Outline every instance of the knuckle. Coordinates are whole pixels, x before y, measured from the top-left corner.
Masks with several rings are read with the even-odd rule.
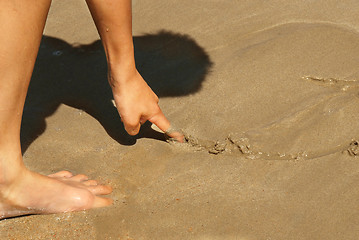
[[[153,116],[156,116],[160,114],[161,112],[161,110],[159,106],[157,105],[155,106],[154,106],[152,110]]]
[[[127,131],[129,135],[133,135],[131,136],[138,135],[136,134],[140,131],[133,129],[131,130],[129,130]]]
[[[137,124],[138,126],[138,121],[132,120],[127,120],[125,123],[126,127],[130,129],[132,128],[136,128]]]
[[[134,126],[132,127],[128,126],[125,128],[128,134],[132,135],[136,135],[139,131],[139,127],[138,126]]]

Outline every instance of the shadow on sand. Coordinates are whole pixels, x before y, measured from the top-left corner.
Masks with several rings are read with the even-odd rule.
[[[99,121],[110,136],[119,143],[125,145],[133,145],[137,139],[143,137],[164,140],[164,136],[152,130],[148,124],[142,127],[138,136],[132,137],[126,133],[116,110],[112,104],[112,93],[107,81],[107,68],[106,59],[102,45],[99,40],[87,45],[74,46],[56,38],[44,36],[41,44],[25,104],[21,133],[22,149],[23,153],[35,139],[45,131],[46,127],[45,119],[54,113],[61,103],[84,111]],[[180,96],[191,94],[199,90],[212,64],[207,53],[189,36],[162,31],[156,34],[150,34],[134,38],[136,64],[138,70],[153,90],[159,97]]]

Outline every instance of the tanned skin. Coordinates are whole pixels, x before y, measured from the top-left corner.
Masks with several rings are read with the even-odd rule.
[[[113,192],[110,186],[100,184],[94,180],[89,180],[87,176],[82,174],[74,175],[66,170],[47,176],[32,172],[24,166],[22,156],[20,142],[20,128],[23,109],[28,87],[42,36],[45,23],[51,2],[50,0],[0,0],[0,70],[0,219],[16,216],[32,214],[45,214],[77,211],[112,205],[112,199],[103,196]],[[108,80],[112,89],[117,108],[126,130],[130,135],[136,135],[144,122],[149,121],[158,126],[161,130],[165,131],[170,127],[170,123],[164,115],[158,105],[158,98],[146,83],[136,69],[135,65],[132,34],[131,0],[86,0],[102,40],[108,61]],[[170,135],[181,142],[184,138],[181,133],[175,132]]]

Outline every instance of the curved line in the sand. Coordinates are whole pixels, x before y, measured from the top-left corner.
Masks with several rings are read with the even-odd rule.
[[[211,154],[226,154],[247,157],[245,158],[264,160],[306,160],[313,159],[337,153],[347,153],[352,156],[359,155],[358,140],[350,139],[337,145],[331,146],[327,149],[323,150],[305,150],[298,152],[267,152],[260,149],[253,149],[251,142],[250,131],[247,131],[240,136],[235,138],[229,134],[226,139],[218,140],[211,140],[194,137],[189,135],[185,135],[187,142],[183,146],[187,146],[188,151],[205,151]],[[306,27],[327,27],[350,32],[354,34],[359,34],[356,29],[346,24],[340,24],[324,21],[311,22],[301,21],[295,21],[273,25],[263,29],[242,35],[241,39],[269,31],[275,32],[285,28],[285,30],[296,31]],[[346,79],[328,78],[313,76],[303,76],[303,79],[320,84],[324,86],[340,87],[342,91],[337,92],[328,98],[335,98],[338,94],[341,95],[343,90],[347,92],[348,88],[343,89],[341,88],[347,86],[351,89],[358,87],[358,79]],[[307,114],[324,104],[329,101],[326,97],[313,105],[304,109],[297,109],[294,113],[290,113],[282,119],[278,119],[274,122],[265,125],[255,129],[262,132],[269,128],[278,127],[285,122],[297,119],[299,115]],[[359,95],[353,95],[355,98]],[[358,135],[355,139],[359,139]]]
[[[258,160],[284,160],[288,161],[293,160],[309,160],[331,155],[338,153],[348,154],[350,156],[359,156],[359,141],[354,139],[349,142],[335,147],[326,151],[313,152],[305,151],[298,152],[294,153],[271,153],[263,151],[251,149],[251,146],[248,138],[244,137],[238,138],[234,138],[230,135],[224,140],[206,140],[194,137],[190,135],[185,135],[186,143],[179,143],[175,141],[170,141],[173,145],[180,146],[185,146],[186,149],[192,151],[202,151],[210,153],[208,154],[218,155],[222,154],[238,156],[242,156],[249,159]]]
[[[278,128],[280,129],[289,122],[293,122],[293,119],[300,121],[313,112],[317,111],[325,106],[328,101],[333,101],[338,97],[347,95],[339,92],[335,94],[319,101],[315,104],[302,109],[298,109],[284,117],[268,124],[246,131],[239,135],[237,134],[229,134],[227,138],[220,140],[211,140],[194,137],[185,133],[186,145],[190,151],[206,151],[211,154],[226,154],[239,156],[243,156],[250,159],[271,160],[306,160],[313,159],[337,153],[347,153],[351,156],[359,156],[359,135],[354,139],[350,139],[337,145],[331,146],[327,149],[323,150],[304,150],[295,152],[277,151],[276,150],[269,152],[262,149],[253,147],[253,136],[255,139],[257,134],[260,137],[267,131]]]
[[[290,21],[288,22],[275,24],[265,28],[256,31],[250,32],[242,36],[243,37],[272,30],[287,26],[293,26],[298,25],[305,26],[305,25],[312,26],[316,26],[314,25],[321,26],[325,26],[337,28],[343,30],[345,30],[359,34],[359,30],[354,27],[344,23],[339,24],[334,22],[326,21]]]
[[[324,21],[317,21],[313,22],[309,21],[290,21],[288,22],[275,24],[265,28],[250,32],[240,35],[241,40],[243,38],[249,37],[253,35],[262,33],[268,31],[279,29],[283,27],[290,26],[302,26],[300,27],[307,26],[323,26],[336,28],[342,30],[348,31],[354,33],[359,34],[359,29],[357,29],[353,26],[344,23],[340,24],[334,22]],[[208,50],[218,50],[233,44],[237,44],[238,40],[237,38],[232,39],[234,40],[229,41],[222,45]]]

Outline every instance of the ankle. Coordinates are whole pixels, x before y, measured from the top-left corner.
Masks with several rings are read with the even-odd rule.
[[[15,180],[24,175],[26,171],[28,171],[23,163],[21,154],[16,155],[10,154],[1,154],[0,152],[0,188],[5,187],[3,186],[11,185]]]

